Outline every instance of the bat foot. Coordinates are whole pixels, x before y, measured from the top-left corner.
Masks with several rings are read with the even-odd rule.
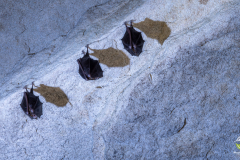
[[[88,52],[89,44],[86,45],[87,51],[86,55],[87,53],[88,55]]]
[[[129,23],[130,21],[130,26],[132,26],[133,21],[137,21],[135,20],[130,20]]]
[[[32,83],[32,87],[35,86],[34,82],[36,81],[33,81]]]
[[[129,21],[125,21],[124,24],[127,28],[128,23],[129,25],[129,22],[131,27],[132,27],[132,23],[137,20],[131,20]]]
[[[27,85],[26,85],[22,88],[25,89],[27,90]]]

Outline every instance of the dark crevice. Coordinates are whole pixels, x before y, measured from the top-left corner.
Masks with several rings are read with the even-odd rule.
[[[185,127],[186,123],[186,119],[185,117],[184,124],[180,130],[179,129],[178,133]]]
[[[170,114],[172,114],[172,112],[176,109],[174,108],[171,112]]]
[[[206,154],[206,156],[207,160],[209,159],[207,157],[209,153],[211,151],[215,144],[214,142],[212,146],[210,149]]]

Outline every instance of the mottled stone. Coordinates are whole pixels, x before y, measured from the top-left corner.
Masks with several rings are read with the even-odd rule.
[[[0,159],[104,159],[154,159],[158,160],[175,159],[239,159],[239,150],[235,144],[240,134],[239,122],[240,118],[240,81],[240,30],[240,4],[239,0],[223,0],[219,1],[207,0],[196,1],[142,0],[70,1],[50,1],[38,2],[24,0],[19,2],[0,2],[0,33],[2,37],[0,55],[1,67],[0,80],[1,84],[0,103]],[[86,44],[90,44],[90,48],[97,50],[106,50],[111,47],[115,50],[121,50],[129,61],[123,65],[109,67],[100,63],[104,73],[103,77],[95,81],[86,81],[80,77],[76,60],[81,56]],[[147,17],[155,22],[160,22],[170,29],[162,44],[140,30],[145,41],[142,54],[138,57],[134,57],[124,50],[121,39],[125,31],[124,21],[134,19],[136,24],[143,22]],[[22,110],[20,106],[24,90],[23,86],[30,85],[33,80],[38,87],[41,83],[48,86],[61,88],[71,104],[67,103],[65,107],[59,107],[49,102],[36,92],[43,104],[43,115],[38,119],[31,120]],[[148,25],[143,28],[148,29]]]

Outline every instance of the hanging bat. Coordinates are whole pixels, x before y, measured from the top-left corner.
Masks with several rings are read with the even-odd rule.
[[[32,87],[29,93],[28,89],[27,91],[27,86],[23,87],[26,89],[26,92],[24,92],[24,97],[23,95],[22,103],[20,105],[24,112],[32,119],[37,119],[35,118],[39,117],[39,119],[42,114],[42,104],[39,99],[39,97],[34,95],[33,92],[33,88],[34,82],[32,82]]]
[[[121,39],[124,46],[124,50],[125,49],[133,56],[139,56],[142,51],[143,45],[145,41],[144,41],[142,37],[141,32],[136,31],[133,27],[132,24],[133,20],[131,20],[130,23],[130,27],[127,26],[127,22],[124,23],[126,27],[126,31],[122,39]]]
[[[100,78],[103,77],[103,72],[100,66],[98,61],[96,60],[92,60],[94,59],[90,58],[88,51],[88,45],[85,47],[87,47],[87,51],[86,55],[85,53],[83,50],[83,54],[85,54],[85,55],[81,58],[77,59],[77,61],[79,65],[79,73],[83,79],[84,78],[86,80],[95,80]]]

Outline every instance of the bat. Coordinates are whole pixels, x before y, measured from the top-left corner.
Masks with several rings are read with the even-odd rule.
[[[39,97],[34,95],[33,92],[33,88],[34,82],[32,82],[32,87],[29,93],[28,89],[27,91],[27,86],[24,87],[25,90],[26,88],[26,92],[24,92],[24,95],[22,101],[20,105],[21,107],[25,113],[26,114],[32,119],[36,119],[42,115],[42,104],[44,103],[40,102]]]
[[[103,77],[103,72],[98,61],[96,60],[92,60],[94,59],[90,58],[88,51],[88,45],[86,46],[87,48],[87,53],[86,53],[83,51],[84,56],[81,58],[77,59],[77,61],[79,65],[79,73],[83,79],[88,80],[95,80],[100,78]]]
[[[126,31],[122,39],[121,38],[124,48],[125,49],[133,56],[139,56],[141,54],[144,42],[145,42],[142,37],[141,32],[136,31],[133,27],[132,24],[133,20],[131,20],[130,23],[130,27],[127,26],[127,22],[124,23],[126,27]]]

